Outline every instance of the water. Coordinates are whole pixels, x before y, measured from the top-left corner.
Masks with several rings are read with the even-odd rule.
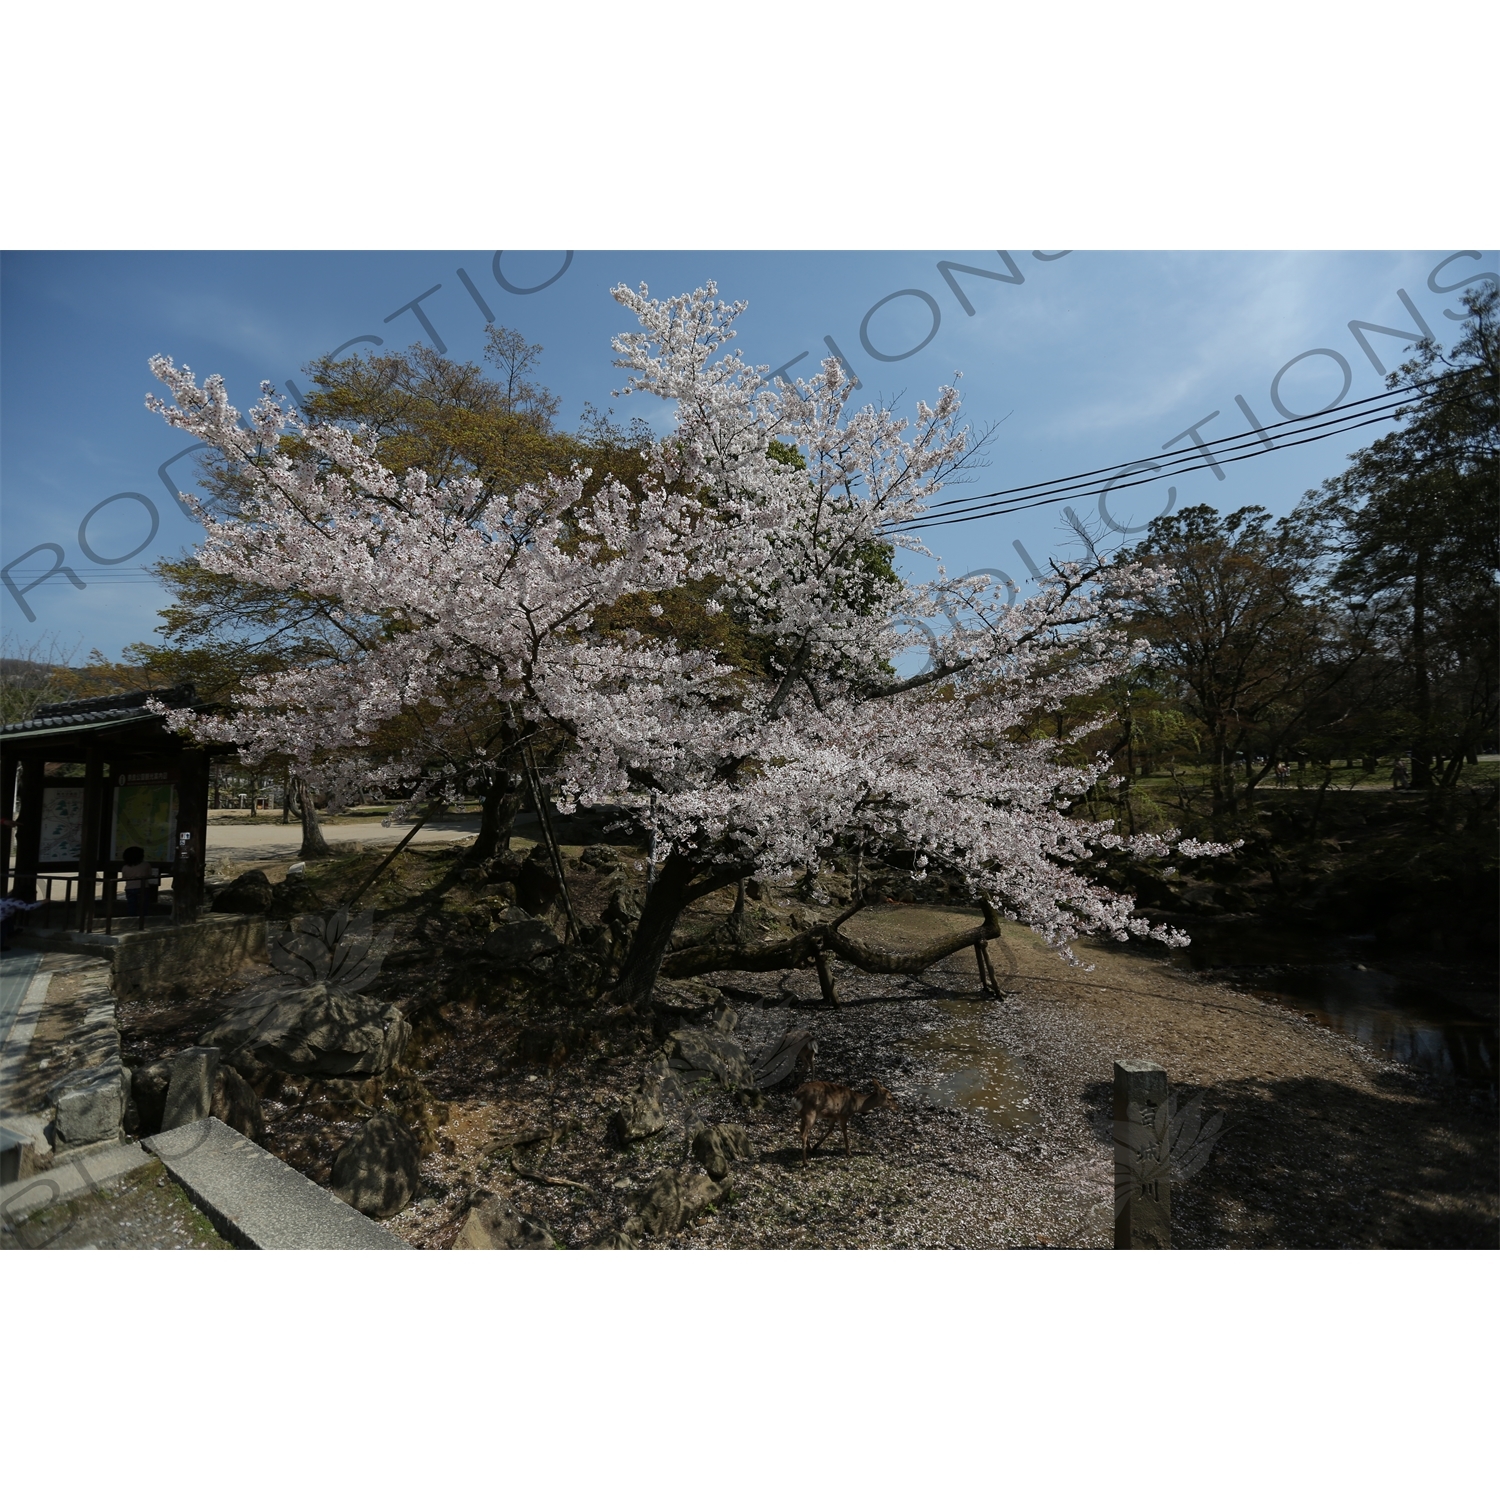
[[[934,1003],[949,1020],[932,1033],[905,1039],[904,1045],[918,1058],[943,1071],[937,1081],[918,1087],[917,1092],[935,1106],[960,1108],[975,1114],[1001,1134],[1014,1134],[1038,1123],[1041,1114],[1033,1108],[1026,1086],[1003,1048],[988,1033],[995,1011],[991,1000],[944,999]]]
[[[1272,930],[1255,921],[1191,926],[1192,946],[1173,955],[1175,964],[1254,992],[1260,998],[1292,1008],[1321,1024],[1356,1039],[1371,1050],[1449,1080],[1495,1088],[1498,1054],[1494,978],[1477,970],[1426,964],[1413,971],[1404,956],[1382,949],[1373,935],[1333,936]]]

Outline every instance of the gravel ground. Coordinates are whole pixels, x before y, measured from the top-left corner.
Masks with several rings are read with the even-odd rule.
[[[1011,927],[990,948],[1005,999],[981,998],[971,950],[915,978],[883,978],[840,969],[841,1007],[825,1006],[812,973],[711,976],[738,1012],[735,1036],[753,1056],[793,1026],[811,1030],[818,1044],[817,1076],[857,1085],[877,1077],[898,1097],[900,1111],[857,1118],[847,1159],[836,1136],[804,1168],[789,1090],[755,1100],[704,1087],[672,1107],[663,1131],[624,1150],[607,1145],[608,1117],[648,1069],[650,1039],[599,1046],[550,1072],[521,1060],[520,1041],[533,1016],[521,996],[441,953],[389,963],[380,985],[401,996],[416,1024],[402,1106],[431,1144],[416,1199],[386,1225],[419,1248],[450,1247],[476,1187],[502,1190],[571,1249],[585,1247],[624,1222],[636,1194],[667,1168],[688,1165],[691,1135],[705,1123],[742,1124],[758,1156],[734,1166],[731,1195],[696,1223],[651,1243],[680,1247],[1107,1247],[1112,1243],[1111,1078],[1115,1058],[1148,1058],[1165,1067],[1173,1087],[1226,1117],[1223,1139],[1201,1173],[1173,1190],[1174,1243],[1179,1247],[1497,1247],[1497,1132],[1493,1102],[1401,1067],[1288,1009],[1175,969],[1142,947],[1082,946],[1090,971],[1066,966],[1027,930]],[[337,1085],[292,1088],[265,1101],[269,1148],[318,1181],[375,1098]],[[225,1000],[123,1017],[134,1053],[147,1057],[190,1043]],[[895,947],[974,921],[972,914],[887,905],[854,920]]]

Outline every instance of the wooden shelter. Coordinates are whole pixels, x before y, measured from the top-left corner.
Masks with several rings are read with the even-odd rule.
[[[38,705],[30,720],[0,728],[0,806],[6,815],[3,837],[4,893],[24,901],[37,901],[39,888],[81,933],[93,930],[101,914],[108,923],[125,914],[116,894],[123,849],[139,845],[162,877],[170,877],[174,923],[195,921],[202,898],[210,755],[230,747],[195,747],[146,705],[150,696],[172,709],[201,706],[190,683],[153,694],[143,692]],[[52,900],[59,882],[64,894],[60,904]]]

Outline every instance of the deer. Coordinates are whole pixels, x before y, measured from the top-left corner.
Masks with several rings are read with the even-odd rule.
[[[800,1128],[804,1166],[808,1164],[810,1131],[819,1119],[828,1121],[827,1128],[812,1150],[819,1149],[836,1125],[842,1127],[846,1156],[852,1156],[849,1135],[849,1123],[852,1116],[876,1109],[898,1110],[899,1106],[894,1096],[877,1081],[872,1080],[865,1091],[857,1091],[847,1086],[820,1080],[808,1080],[794,1091],[801,1109]]]

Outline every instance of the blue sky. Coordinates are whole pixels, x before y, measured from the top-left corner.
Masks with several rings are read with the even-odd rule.
[[[47,634],[113,655],[152,632],[163,595],[140,566],[193,546],[199,529],[173,505],[158,469],[186,444],[144,409],[150,356],[161,351],[202,374],[222,372],[238,405],[249,406],[261,379],[299,384],[308,359],[364,334],[398,347],[429,336],[404,304],[438,286],[420,305],[453,357],[480,358],[486,304],[496,319],[544,345],[541,374],[572,424],[587,401],[664,424],[665,410],[641,396],[615,402],[609,337],[627,324],[607,289],[621,280],[666,295],[715,279],[724,298],[749,300],[739,342],[749,360],[777,367],[808,350],[792,373],[807,375],[833,340],[865,385],[861,396],[896,398],[906,410],[959,370],[970,420],[1002,423],[973,490],[998,489],[1145,457],[1216,410],[1201,432],[1208,441],[1244,431],[1237,394],[1266,422],[1277,421],[1270,388],[1279,370],[1307,350],[1334,349],[1349,365],[1348,401],[1379,392],[1382,379],[1348,327],[1350,320],[1412,328],[1401,290],[1441,339],[1451,343],[1460,293],[1436,291],[1497,268],[1495,253],[1450,260],[1461,248],[1416,252],[1071,252],[991,251],[720,252],[507,252],[497,264],[495,252],[18,252],[0,258],[0,562],[21,590],[54,562],[49,543],[86,587],[55,576],[24,595],[35,622],[0,588],[4,627],[22,640]],[[1175,503],[1288,510],[1306,490],[1342,467],[1353,441],[1317,443],[1181,480]],[[1038,560],[1067,546],[1058,507],[927,533],[951,573],[994,567],[1026,581],[1016,542]],[[1288,411],[1312,412],[1337,397],[1344,378],[1337,361],[1320,353],[1294,364],[1277,390]],[[1108,506],[1120,526],[1141,525],[1168,502],[1164,485],[1144,487]],[[1016,283],[954,272],[972,316],[937,266],[945,260],[1023,278]],[[1373,333],[1369,341],[1387,369],[1400,362],[1403,340]],[[178,486],[191,486],[191,457],[168,469]]]

